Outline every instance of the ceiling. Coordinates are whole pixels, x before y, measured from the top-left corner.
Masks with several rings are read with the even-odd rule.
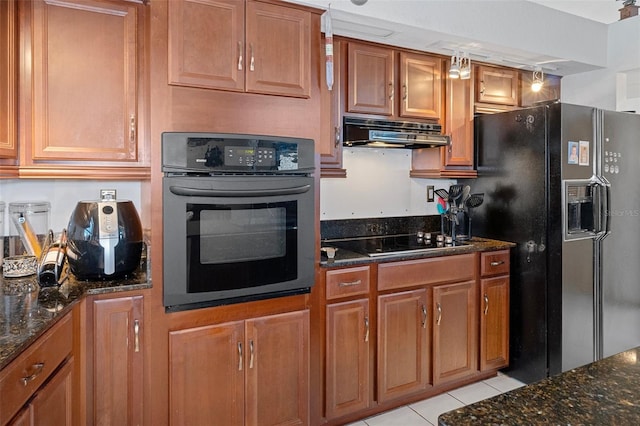
[[[468,52],[472,60],[516,68],[531,70],[540,66],[546,74],[568,75],[605,68],[607,64],[607,51],[608,25],[618,21],[622,0],[366,0],[364,5],[359,6],[348,0],[286,0],[323,9],[330,8],[334,34],[449,56],[458,51]]]

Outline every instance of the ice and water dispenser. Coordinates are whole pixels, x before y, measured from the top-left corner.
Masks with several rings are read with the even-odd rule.
[[[593,180],[568,181],[564,181],[564,239],[568,240],[594,237],[604,230],[605,226],[605,212],[602,208],[606,195],[606,186],[592,179]]]

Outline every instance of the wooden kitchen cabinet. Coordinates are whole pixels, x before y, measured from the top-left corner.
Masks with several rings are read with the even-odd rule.
[[[17,88],[18,84],[17,77],[18,51],[17,22],[17,1],[11,0],[0,1],[0,127],[0,158],[16,159],[18,154],[17,147]]]
[[[479,65],[475,67],[476,79],[476,92],[475,101],[480,104],[484,103],[518,107],[519,103],[519,71],[512,69]]]
[[[394,115],[395,83],[395,72],[394,51],[387,47],[349,42],[348,47],[347,86],[346,113],[360,113],[390,116]]]
[[[510,284],[509,279],[510,261],[510,253],[507,249],[501,251],[481,253],[481,260],[480,309],[480,371],[502,368],[508,366],[509,360],[509,294]]]
[[[75,401],[73,393],[73,335],[72,314],[69,313],[62,318],[5,368],[0,373],[0,424],[72,425],[73,405]]]
[[[378,387],[377,398],[380,403],[418,392],[427,388],[431,380],[430,369],[431,360],[429,353],[430,345],[429,308],[430,304],[427,289],[422,289],[378,296],[378,362],[377,369]]]
[[[169,2],[169,84],[195,87],[306,98],[310,97],[311,79],[311,13],[299,9],[248,0],[178,0]]]
[[[326,68],[325,64],[321,64],[320,70],[321,84],[321,136],[316,145],[316,150],[320,153],[321,173],[321,177],[346,177],[346,172],[343,168],[342,154],[343,150],[342,139],[341,107],[343,100],[344,94],[341,88],[343,84],[343,73],[342,68],[345,62],[342,58],[346,45],[344,41],[334,38],[333,47],[333,64],[334,70],[333,75],[334,83],[331,91],[327,89],[326,80]],[[323,59],[326,59],[323,53]]]
[[[419,54],[404,52],[399,52],[400,66],[400,91],[398,95],[400,100],[399,117],[440,120],[441,116],[442,82],[441,83],[442,63],[441,58]]]
[[[221,324],[171,331],[169,335],[169,347],[170,423],[176,425],[209,424],[213,418],[217,423],[228,425],[305,425],[309,423],[309,312],[305,310]]]
[[[92,383],[93,394],[90,399],[92,405],[93,423],[118,425],[131,424],[142,424],[143,393],[143,295],[92,300],[93,369]]]
[[[144,123],[144,94],[141,72],[146,66],[144,54],[144,24],[145,6],[128,1],[70,0],[63,2],[36,0],[30,2],[19,2],[21,9],[21,82],[19,93],[21,106],[20,177],[86,177],[133,178],[148,177],[148,155],[143,141]]]
[[[475,281],[467,281],[465,282],[433,286],[433,301],[432,305],[433,317],[433,383],[437,385],[473,374],[477,371],[477,343],[478,339],[477,328],[477,287]]]

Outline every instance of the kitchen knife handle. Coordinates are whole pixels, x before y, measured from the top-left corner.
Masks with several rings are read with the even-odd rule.
[[[369,325],[369,318],[365,316],[364,320],[365,330],[365,336],[364,341],[367,342],[369,341],[370,326]]]
[[[249,368],[251,369],[253,368],[254,360],[254,343],[252,339],[249,342],[250,357],[249,364]]]
[[[485,292],[484,297],[485,306],[484,311],[484,315],[487,315],[489,307],[489,299],[487,294]]]
[[[242,371],[243,367],[243,352],[242,343],[238,341],[237,346],[238,354],[239,356],[238,371]]]
[[[437,303],[437,312],[438,312],[436,321],[436,325],[440,325],[442,313],[441,303]]]
[[[135,320],[134,321],[134,352],[140,352],[140,343],[139,339],[140,331],[140,323],[138,319],[137,319]]]
[[[421,324],[423,329],[426,329],[427,315],[427,310],[425,305],[424,304],[421,306],[422,314],[422,322]]]

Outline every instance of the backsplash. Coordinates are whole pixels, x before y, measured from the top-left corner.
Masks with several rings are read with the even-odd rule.
[[[10,227],[8,212],[9,202],[42,201],[49,201],[51,205],[50,220],[50,228],[57,232],[67,227],[70,216],[78,201],[83,200],[98,200],[100,196],[100,189],[117,189],[117,199],[124,200],[131,200],[140,214],[141,198],[141,183],[136,181],[100,181],[52,179],[43,180],[31,179],[33,180],[17,179],[13,180],[0,180],[0,201],[5,202],[4,229],[3,235],[16,234]]]
[[[320,185],[320,221],[329,220],[386,217],[438,215],[436,202],[427,203],[426,198],[427,186],[432,185],[436,188],[448,188],[456,180],[444,179],[427,179],[411,178],[409,174],[411,166],[411,149],[402,149],[349,148],[345,147],[343,151],[343,166],[347,171],[347,178],[322,178]]]
[[[441,218],[438,214],[428,216],[410,216],[379,218],[332,220],[321,221],[320,226],[321,240],[333,239],[383,235],[408,234],[415,234],[419,231],[436,233],[440,233]]]

